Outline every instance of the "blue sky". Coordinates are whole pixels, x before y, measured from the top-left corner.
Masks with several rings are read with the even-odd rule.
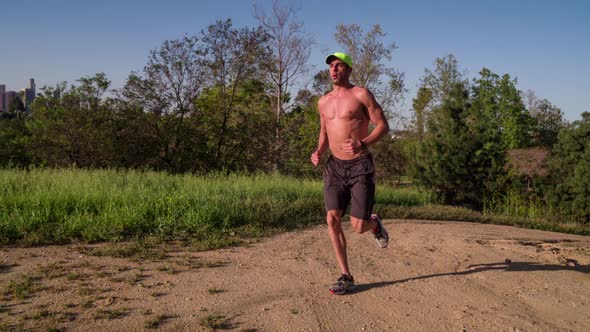
[[[424,68],[432,68],[435,59],[453,52],[461,68],[471,79],[485,66],[498,74],[507,74],[518,79],[518,88],[524,91],[531,88],[539,98],[546,98],[562,109],[567,120],[578,120],[583,111],[590,110],[590,1],[471,0],[423,1],[327,1],[295,0],[300,7],[298,16],[316,42],[312,50],[311,64],[317,66],[310,76],[323,67],[324,54],[339,49],[333,37],[337,24],[359,24],[366,32],[376,23],[388,34],[384,40],[398,45],[390,65],[405,73],[407,86],[410,90],[402,108],[409,109]],[[179,0],[157,1],[150,0],[140,1],[21,0],[17,1],[0,0],[2,11],[2,41],[0,45],[0,84],[6,84],[8,89],[17,91],[25,87],[28,78],[35,78],[38,87],[65,81],[73,84],[77,78],[104,71],[115,89],[121,87],[131,71],[141,71],[150,50],[158,47],[165,40],[195,34],[219,19],[231,18],[237,27],[257,25],[250,0],[183,1]],[[269,8],[271,1],[256,0],[261,6]]]

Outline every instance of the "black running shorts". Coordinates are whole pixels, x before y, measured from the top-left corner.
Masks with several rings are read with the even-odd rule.
[[[373,208],[375,192],[375,180],[373,159],[371,154],[366,154],[352,160],[340,160],[331,154],[327,162],[324,174],[324,198],[326,210],[342,210],[343,215],[352,199],[350,215],[358,219],[369,220]]]

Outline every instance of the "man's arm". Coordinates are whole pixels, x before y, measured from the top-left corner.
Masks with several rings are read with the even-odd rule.
[[[371,92],[365,88],[360,88],[355,92],[355,96],[366,109],[370,120],[375,126],[372,132],[366,137],[361,140],[351,138],[346,140],[343,148],[346,152],[352,155],[359,153],[368,147],[368,146],[376,143],[389,132],[389,125],[387,120],[381,107],[377,102]]]
[[[359,99],[365,106],[368,112],[370,120],[375,126],[372,132],[366,137],[361,141],[367,146],[377,143],[383,136],[385,136],[389,131],[389,125],[384,113],[381,107],[374,97],[372,93],[367,89],[362,89],[359,94]],[[363,144],[359,142],[359,146]]]
[[[325,123],[323,115],[321,109],[322,98],[318,103],[318,110],[320,117],[320,132],[318,140],[318,145],[316,150],[312,153],[311,157],[311,161],[314,166],[318,165],[322,154],[328,149],[329,144],[325,127]]]

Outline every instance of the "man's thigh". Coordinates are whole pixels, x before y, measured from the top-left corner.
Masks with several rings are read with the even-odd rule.
[[[329,183],[325,183],[324,192],[324,198],[326,211],[331,211],[336,210],[341,211],[341,216],[344,214],[350,202],[350,191],[344,186],[340,184],[336,183],[331,184]]]
[[[363,181],[355,184],[351,189],[351,199],[352,201],[350,215],[355,218],[365,220],[369,220],[371,215],[374,203],[375,186],[374,182],[370,181]]]
[[[354,180],[350,189],[352,202],[350,215],[353,217],[364,220],[369,220],[373,209],[375,192],[375,185],[374,168],[372,159],[363,160],[363,163],[353,169]]]

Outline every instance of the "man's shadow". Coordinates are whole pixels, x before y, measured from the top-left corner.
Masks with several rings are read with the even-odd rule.
[[[419,276],[398,280],[364,284],[357,284],[354,292],[361,292],[376,288],[400,284],[412,281],[448,276],[456,276],[473,274],[493,270],[503,270],[507,272],[538,271],[557,271],[564,270],[575,271],[583,273],[590,274],[590,265],[579,265],[577,261],[572,259],[566,259],[566,265],[544,264],[533,262],[512,262],[508,260],[500,263],[478,264],[470,265],[463,271],[441,273]]]
[[[11,265],[0,264],[0,273],[7,273],[11,271],[14,267],[19,266],[16,264],[9,264]]]

